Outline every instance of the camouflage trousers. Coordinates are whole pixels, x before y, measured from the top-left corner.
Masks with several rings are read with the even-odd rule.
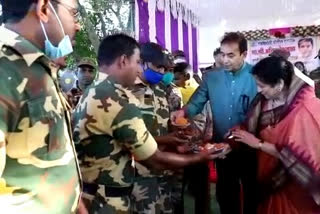
[[[183,195],[183,178],[181,177],[175,177],[171,179],[172,192],[172,196],[171,198],[174,209],[174,214],[180,214],[184,213]]]
[[[95,196],[84,193],[83,192],[82,198],[89,212],[89,214],[132,214],[132,208],[131,197],[130,195],[126,196],[118,197],[105,197],[104,195],[104,191],[105,190],[101,191],[100,187],[98,191]]]
[[[132,194],[133,212],[135,214],[173,214],[173,208],[171,198],[171,183],[164,177],[162,178],[152,177],[150,178],[138,178],[134,185]]]

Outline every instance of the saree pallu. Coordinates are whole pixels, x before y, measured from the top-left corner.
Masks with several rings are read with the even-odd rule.
[[[248,131],[255,134],[265,141],[275,145],[280,153],[280,160],[259,150],[258,159],[258,180],[260,184],[268,183],[268,179],[273,178],[275,170],[281,166],[285,172],[286,178],[275,191],[271,192],[259,203],[258,214],[313,214],[320,213],[320,207],[310,191],[309,183],[312,183],[313,175],[318,175],[320,171],[320,101],[314,95],[314,88],[303,84],[299,79],[294,79],[292,84],[289,89],[288,99],[285,105],[279,108],[265,112],[262,110],[267,101],[260,97],[255,100],[248,118],[247,125]],[[320,191],[320,186],[318,182],[312,187],[316,195]],[[299,166],[306,166],[304,168]]]

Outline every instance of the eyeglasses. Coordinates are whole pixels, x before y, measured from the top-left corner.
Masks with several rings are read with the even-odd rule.
[[[80,19],[80,14],[79,9],[75,8],[71,6],[61,2],[58,0],[50,0],[53,2],[57,4],[59,4],[65,8],[74,18],[75,22],[78,23]]]

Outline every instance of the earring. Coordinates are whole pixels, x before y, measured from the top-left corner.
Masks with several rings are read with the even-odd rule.
[[[282,88],[279,86],[277,89],[278,92],[281,92]]]

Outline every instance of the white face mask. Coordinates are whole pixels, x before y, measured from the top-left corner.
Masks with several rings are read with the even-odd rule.
[[[48,38],[46,31],[42,22],[41,20],[40,23],[41,26],[46,39],[45,42],[45,54],[52,59],[56,59],[68,55],[73,52],[73,49],[70,37],[69,36],[65,34],[62,24],[54,8],[50,2],[49,3],[49,4],[57,19],[63,33],[64,37],[60,42],[59,41],[58,47],[55,47]]]

